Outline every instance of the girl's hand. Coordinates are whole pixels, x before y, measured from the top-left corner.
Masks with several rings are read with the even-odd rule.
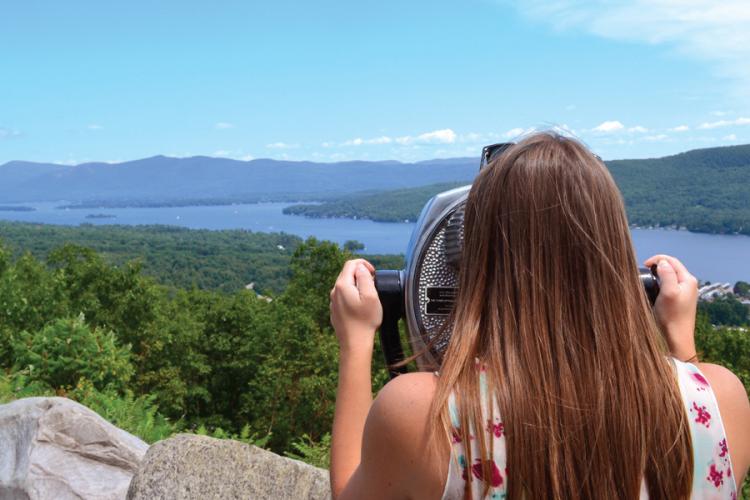
[[[373,276],[375,269],[370,263],[363,259],[355,259],[346,262],[330,294],[330,310],[331,322],[335,330],[342,351],[372,351],[375,332],[382,322],[382,309],[375,286]]]
[[[653,256],[644,262],[647,267],[657,263],[657,274],[660,280],[660,291],[654,306],[654,314],[664,333],[671,353],[676,358],[684,361],[695,358],[696,354],[694,335],[698,294],[697,279],[689,273],[686,267],[676,258],[661,254]]]

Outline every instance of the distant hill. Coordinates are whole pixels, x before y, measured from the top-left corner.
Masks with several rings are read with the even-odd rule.
[[[735,233],[750,234],[750,145],[695,150],[680,154],[656,159],[608,161],[607,165],[623,194],[631,223],[646,226],[665,226],[684,227],[694,231],[716,233]],[[385,221],[415,220],[425,202],[434,195],[457,184],[437,184],[432,186],[394,190],[388,192],[351,195],[319,204],[299,204],[288,207],[284,212],[314,217],[354,217]]]
[[[360,191],[397,189],[441,182],[470,181],[476,175],[478,162],[474,157],[407,163],[393,161],[324,163],[280,161],[265,159],[246,161],[206,157],[176,158],[156,156],[151,158],[115,164],[101,163],[87,163],[75,166],[13,161],[0,166],[0,203],[16,203],[64,200],[89,206],[121,205],[218,203],[237,201],[276,201],[321,199]]]
[[[623,194],[631,222],[641,225],[652,225],[684,227],[697,232],[750,234],[750,144],[694,150],[679,154],[656,159],[608,161],[607,164]]]

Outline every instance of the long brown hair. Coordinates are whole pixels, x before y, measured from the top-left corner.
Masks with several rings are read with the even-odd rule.
[[[687,420],[664,340],[656,325],[638,276],[636,260],[620,193],[604,164],[576,140],[548,132],[536,134],[511,147],[480,173],[469,194],[466,207],[464,247],[451,341],[445,354],[432,411],[432,439],[445,439],[452,428],[446,405],[451,392],[456,394],[462,436],[474,435],[482,456],[472,458],[470,446],[465,446],[468,465],[479,459],[488,478],[493,444],[484,430],[488,416],[482,414],[476,357],[483,363],[487,379],[486,404],[491,409],[494,394],[506,432],[508,498],[637,498],[644,479],[651,499],[689,497],[692,481],[692,447]]]

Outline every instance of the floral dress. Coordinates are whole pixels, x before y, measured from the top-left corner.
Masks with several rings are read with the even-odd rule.
[[[715,396],[707,380],[696,366],[673,359],[683,403],[688,417],[693,448],[694,470],[691,498],[708,500],[719,499],[735,500],[738,496],[724,429]],[[457,432],[460,427],[456,402],[453,393],[449,399],[449,413],[454,430],[452,438],[452,450],[447,479],[442,499],[463,499],[466,480],[474,481],[472,488],[473,499],[479,499],[486,481],[491,486],[485,499],[500,500],[506,498],[507,480],[506,441],[503,426],[496,403],[491,414],[486,409],[486,373],[480,370],[480,385],[482,392],[482,411],[484,415],[492,415],[483,431],[488,433],[493,441],[493,458],[491,466],[491,477],[485,479],[480,459],[476,458],[472,464],[466,463],[464,447],[465,443]],[[480,457],[478,445],[470,439],[473,457]],[[646,487],[641,484],[641,499],[648,498]]]

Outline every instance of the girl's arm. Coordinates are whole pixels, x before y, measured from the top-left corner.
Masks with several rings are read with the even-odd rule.
[[[340,346],[339,378],[333,427],[330,473],[333,497],[337,497],[347,484],[360,462],[365,422],[372,403],[371,382],[371,364],[375,331],[382,320],[382,310],[373,279],[374,267],[364,259],[349,260],[343,268],[330,295],[331,303],[331,318]]]
[[[371,363],[375,331],[382,320],[382,311],[372,276],[374,269],[368,262],[358,259],[346,263],[331,293],[331,317],[340,346],[339,381],[334,419],[330,471],[333,498],[369,499],[408,498],[416,491],[422,496],[439,497],[445,482],[449,454],[447,438],[439,453],[427,445],[427,430],[431,405],[436,385],[435,376],[429,373],[413,373],[402,375],[387,384],[373,403],[371,391]]]
[[[721,366],[703,363],[698,363],[694,334],[697,303],[697,281],[679,260],[667,255],[656,255],[644,262],[648,266],[658,264],[657,271],[661,284],[661,289],[654,308],[655,315],[664,333],[672,355],[678,359],[698,364],[701,371],[707,378],[715,393],[727,437],[729,451],[738,488],[742,488],[742,481],[750,465],[750,402],[741,381],[732,372]]]

